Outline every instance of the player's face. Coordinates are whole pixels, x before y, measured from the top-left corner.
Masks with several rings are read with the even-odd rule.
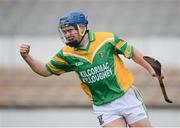
[[[80,41],[81,37],[78,30],[76,29],[72,26],[67,26],[63,28],[62,27],[62,31],[67,41],[74,41],[75,40]]]

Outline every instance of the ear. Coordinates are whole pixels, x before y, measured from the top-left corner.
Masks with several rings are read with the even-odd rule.
[[[85,25],[80,24],[79,27],[79,32],[82,33],[85,31],[86,27]]]

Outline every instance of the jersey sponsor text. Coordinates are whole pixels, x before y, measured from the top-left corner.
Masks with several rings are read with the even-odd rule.
[[[81,77],[83,82],[86,83],[87,83],[91,84],[99,81],[109,77],[112,75],[112,71],[107,61],[105,64],[102,64],[86,70],[85,71],[81,71],[80,74]]]

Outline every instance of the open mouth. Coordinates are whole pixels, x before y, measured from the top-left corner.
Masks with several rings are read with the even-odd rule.
[[[69,38],[66,40],[70,41],[74,41],[74,39],[73,38]]]
[[[74,41],[73,39],[68,39],[69,42]]]

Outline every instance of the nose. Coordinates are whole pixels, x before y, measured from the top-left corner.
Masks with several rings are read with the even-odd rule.
[[[67,31],[65,34],[65,36],[70,36],[70,32]]]
[[[73,40],[74,37],[73,36],[71,33],[67,32],[65,35],[65,38],[68,40]]]
[[[70,34],[71,36],[70,32],[66,32],[65,35],[66,38],[70,38]]]

